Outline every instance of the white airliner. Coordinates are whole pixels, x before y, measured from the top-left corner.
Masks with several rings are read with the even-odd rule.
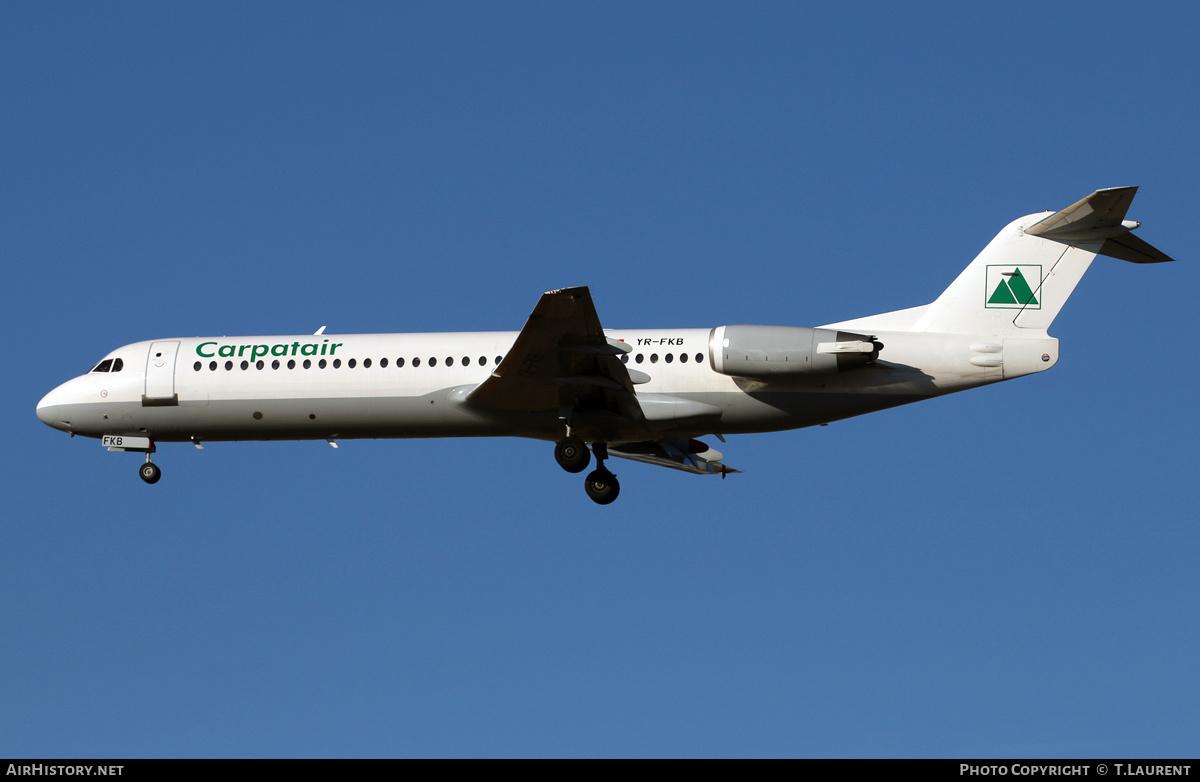
[[[232,337],[174,338],[128,344],[108,354],[93,370],[54,389],[36,406],[39,420],[61,431],[100,439],[109,450],[146,453],[139,475],[152,485],[162,474],[150,458],[158,442],[321,439],[382,438],[517,436],[556,442],[555,459],[568,472],[583,472],[594,454],[598,465],[584,481],[588,497],[603,505],[616,499],[620,486],[604,461],[615,456],[702,474],[739,472],[722,463],[723,455],[695,437],[784,430],[812,426],[1042,371],[1057,363],[1059,342],[1046,331],[1097,253],[1141,264],[1173,260],[1129,232],[1141,224],[1124,219],[1137,187],[1103,189],[1056,213],[1031,214],[1009,224],[932,304],[816,327],[734,325],[700,329],[604,329],[585,286],[545,292],[520,332],[335,335]]]

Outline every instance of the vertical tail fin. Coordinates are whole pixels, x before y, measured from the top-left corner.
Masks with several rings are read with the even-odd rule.
[[[1004,335],[1029,334],[1046,331],[1098,253],[1141,264],[1174,260],[1129,232],[1141,224],[1123,219],[1137,190],[1136,186],[1099,190],[1059,212],[1025,216],[1007,225],[933,304],[926,307],[913,325],[911,331]]]

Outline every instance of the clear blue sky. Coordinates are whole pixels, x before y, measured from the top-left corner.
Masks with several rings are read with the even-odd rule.
[[[6,435],[0,583],[0,756],[750,755],[1195,756],[1200,729],[1196,322],[1200,13],[1192,3],[843,4],[475,3],[7,3],[0,7],[0,241],[3,253]],[[123,343],[159,337],[228,334],[518,329],[544,289],[589,284],[605,325],[699,327],[751,322],[808,326],[930,302],[1006,222],[1027,213],[1064,207],[1098,187],[1142,186],[1129,217],[1145,222],[1141,235],[1180,261],[1150,268],[1099,258],[1053,327],[1063,358],[1049,373],[807,431],[728,438],[726,461],[746,472],[724,481],[621,462],[622,499],[595,507],[542,442],[490,440],[211,444],[160,448],[164,479],[151,488],[136,478],[137,457],[47,429],[33,415],[39,397]]]

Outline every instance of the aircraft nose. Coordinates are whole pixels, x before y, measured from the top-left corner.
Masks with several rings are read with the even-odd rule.
[[[61,420],[62,402],[61,386],[44,396],[37,404],[36,412],[39,420],[51,427],[65,431],[69,431],[69,422]]]

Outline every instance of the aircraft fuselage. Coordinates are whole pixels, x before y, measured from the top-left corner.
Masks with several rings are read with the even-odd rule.
[[[115,350],[104,358],[123,361],[121,372],[89,372],[54,389],[38,406],[39,419],[56,428],[82,436],[143,435],[160,442],[190,441],[516,436],[555,440],[563,433],[558,412],[496,412],[473,407],[465,396],[489,376],[512,347],[518,332],[467,333],[183,338],[134,343]],[[721,415],[699,427],[666,411],[648,414],[654,436],[764,432],[811,426],[1013,377],[1013,339],[1007,347],[1008,363],[982,367],[970,359],[1004,352],[1004,340],[994,340],[993,353],[982,353],[979,337],[901,333],[878,333],[886,363],[837,374],[769,380],[729,376],[713,371],[712,329],[659,329],[651,330],[606,330],[605,335],[633,347],[622,361],[650,377],[636,388],[639,399],[682,399],[717,408]],[[1031,372],[1050,367],[1057,358],[1057,339],[1020,340],[1034,360],[1026,362]],[[644,431],[630,430],[623,439],[643,439]]]
[[[722,454],[696,437],[804,428],[1042,371],[1058,362],[1058,342],[1046,331],[1097,254],[1137,263],[1160,263],[1172,258],[1129,233],[1141,224],[1124,218],[1137,188],[1098,190],[1060,212],[1028,215],[1009,223],[932,303],[818,327],[737,325],[705,329],[604,329],[586,286],[544,292],[520,332],[325,335],[185,338],[139,342],[115,350],[91,371],[54,389],[37,405],[38,418],[56,429],[103,440],[110,449],[146,453],[140,477],[153,484],[162,473],[150,458],[156,442],[244,440],[391,438],[515,436],[555,441],[555,459],[566,472],[583,472],[594,454],[598,466],[584,481],[591,499],[604,505],[616,499],[620,485],[604,463],[611,455],[699,474],[730,474]]]

